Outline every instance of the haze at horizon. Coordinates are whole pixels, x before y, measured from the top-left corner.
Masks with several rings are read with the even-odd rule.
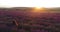
[[[14,7],[48,7],[46,8],[55,7],[60,7],[60,1],[59,3],[60,0],[0,0],[0,7],[7,7],[5,8]]]

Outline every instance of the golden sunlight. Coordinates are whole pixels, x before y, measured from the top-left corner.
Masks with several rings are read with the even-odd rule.
[[[34,7],[33,12],[46,12],[44,10],[46,9],[43,7]]]
[[[40,9],[42,7],[34,7],[34,9]]]

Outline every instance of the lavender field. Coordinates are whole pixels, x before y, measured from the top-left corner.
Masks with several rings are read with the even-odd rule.
[[[25,11],[17,9],[16,11],[15,8],[13,9],[0,9],[0,32],[60,32],[60,13],[56,12],[58,13],[54,12],[50,13],[51,12],[46,13],[48,12],[44,13],[39,12],[41,13],[37,13],[29,11],[28,10],[31,10],[29,9],[26,11],[25,9]]]

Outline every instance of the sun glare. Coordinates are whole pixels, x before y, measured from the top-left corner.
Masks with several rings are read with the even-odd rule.
[[[34,7],[34,10],[43,10],[43,7]]]
[[[44,10],[46,9],[43,7],[34,7],[33,12],[46,12]]]
[[[42,7],[35,7],[35,9],[40,9]]]
[[[41,7],[34,7],[33,12],[39,12],[39,11]]]

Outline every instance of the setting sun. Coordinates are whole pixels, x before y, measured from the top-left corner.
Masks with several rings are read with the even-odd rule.
[[[35,8],[31,11],[34,12],[47,12],[43,10],[45,10],[45,8],[43,7],[33,7]]]
[[[35,9],[40,9],[42,7],[35,7]]]
[[[36,10],[43,10],[45,8],[43,7],[37,7],[39,6],[33,8]]]
[[[41,8],[42,7],[34,7],[33,12],[39,12]]]

